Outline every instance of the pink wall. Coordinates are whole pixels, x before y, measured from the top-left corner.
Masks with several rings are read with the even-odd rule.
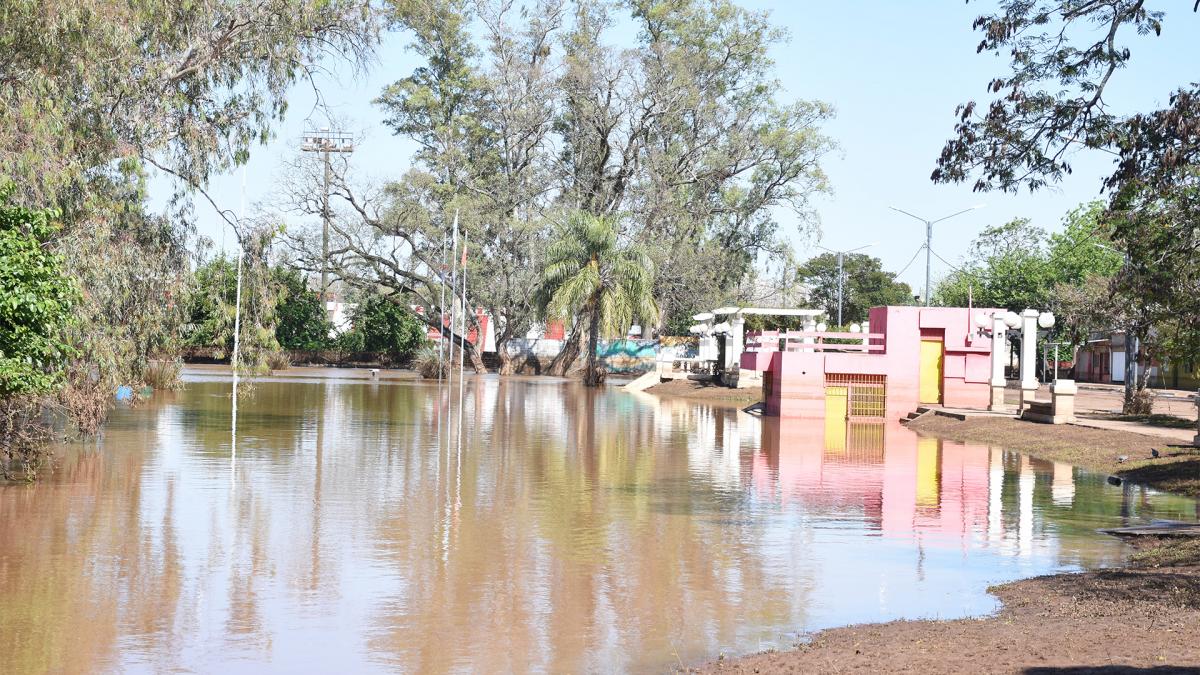
[[[883,333],[884,351],[875,353],[807,352],[749,352],[742,355],[741,365],[743,369],[770,372],[764,383],[768,414],[786,417],[823,417],[825,374],[876,374],[887,376],[886,417],[896,420],[919,406],[921,337],[939,338],[944,340],[943,404],[949,407],[986,408],[990,401],[989,387],[991,339],[981,334],[969,323],[972,311],[988,314],[999,310],[989,309],[902,307],[873,307],[869,314],[870,333]]]

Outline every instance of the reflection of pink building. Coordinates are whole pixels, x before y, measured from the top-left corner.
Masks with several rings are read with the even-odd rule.
[[[990,388],[992,339],[972,326],[969,308],[891,307],[871,308],[867,333],[789,333],[760,342],[756,351],[743,352],[740,368],[762,372],[768,414],[789,417],[821,418],[826,416],[899,418],[923,403],[962,407],[986,408],[990,402]],[[987,316],[998,310],[978,309]]]
[[[832,423],[822,426],[796,420],[763,419],[761,451],[753,459],[752,482],[757,493],[778,497],[783,503],[796,502],[822,510],[859,509],[868,523],[888,534],[901,535],[916,532],[934,532],[957,538],[989,529],[989,509],[999,508],[990,502],[991,451],[985,446],[946,443],[936,438],[923,438],[893,422],[858,424]]]

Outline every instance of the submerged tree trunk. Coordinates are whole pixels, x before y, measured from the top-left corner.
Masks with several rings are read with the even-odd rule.
[[[514,361],[507,349],[508,343],[508,339],[497,341],[496,349],[498,359],[500,363],[498,374],[503,375],[509,375],[514,374],[515,370]]]
[[[591,387],[598,386],[603,382],[604,374],[597,362],[597,355],[600,309],[598,302],[593,301],[591,304],[589,320],[588,351],[586,359],[586,368],[584,378],[584,385]]]
[[[549,375],[564,377],[578,358],[580,351],[580,346],[583,340],[585,332],[581,323],[577,322],[573,326],[559,353],[554,357],[546,371]]]

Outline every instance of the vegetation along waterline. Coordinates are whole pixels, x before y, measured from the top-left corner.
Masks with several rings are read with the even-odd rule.
[[[1189,527],[1199,519],[1200,261],[1200,5],[1159,0],[972,0],[966,3],[798,3],[763,0],[11,0],[0,6],[0,626],[5,673],[158,670],[286,672],[663,672],[823,638],[770,668],[879,669],[1195,668],[1193,545],[1142,551],[1099,530]],[[1122,599],[1151,625],[1121,661],[1114,656]],[[926,416],[901,426],[920,406],[967,419]],[[1045,424],[1002,417],[1018,397],[1022,416]]]

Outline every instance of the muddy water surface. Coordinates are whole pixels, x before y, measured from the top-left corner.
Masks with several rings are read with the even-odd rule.
[[[956,617],[994,609],[987,585],[1024,576],[1115,563],[1126,553],[1119,542],[1094,532],[1096,527],[1196,516],[1197,501],[1106,484],[1105,477],[991,448],[920,439],[901,427],[762,420],[730,408],[545,382],[483,378],[467,382],[462,418],[445,414],[447,394],[431,384],[295,379],[264,383],[240,406],[236,453],[231,445],[229,383],[205,377],[139,408],[118,410],[99,441],[59,449],[59,468],[36,484],[0,486],[0,638],[4,673],[77,672],[657,672],[718,657],[792,645],[805,630],[901,617]]]

